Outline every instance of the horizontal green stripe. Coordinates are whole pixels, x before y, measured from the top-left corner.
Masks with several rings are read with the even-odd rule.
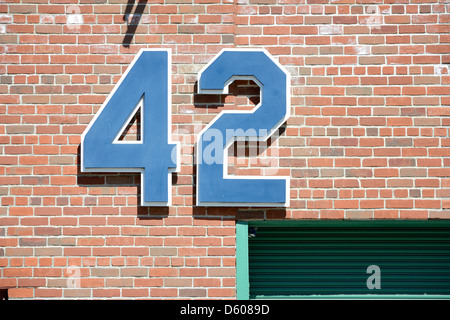
[[[403,228],[415,228],[419,227],[436,228],[444,228],[450,226],[450,220],[383,220],[321,220],[320,221],[314,220],[288,220],[290,221],[282,220],[248,221],[248,226],[251,227],[263,227],[262,226],[274,228],[279,227],[288,227],[333,228],[363,228],[370,229],[382,227],[388,228],[392,227]]]
[[[250,295],[286,295],[299,294],[303,295],[314,294],[368,294],[376,292],[379,294],[449,294],[445,288],[434,288],[422,287],[418,288],[412,287],[381,287],[381,289],[374,289],[370,290],[359,286],[349,286],[344,288],[340,287],[314,286],[305,286],[301,288],[282,288],[273,286],[275,287],[256,288]],[[310,293],[312,289],[315,293]]]
[[[284,274],[279,273],[275,274],[263,273],[252,273],[251,279],[255,281],[259,279],[262,281],[266,281],[278,279],[288,282],[302,279],[307,282],[314,281],[310,279],[316,279],[322,281],[326,281],[326,279],[337,282],[354,279],[364,279],[364,283],[368,276],[364,274],[336,273],[334,274],[330,271],[326,273],[313,273],[312,271],[299,274],[292,273],[287,280]],[[438,280],[447,282],[450,281],[450,273],[442,274],[444,273],[430,274],[402,274],[398,273],[396,274],[383,274],[383,283],[386,283],[390,280],[398,280],[396,279],[407,280],[412,282],[428,280],[426,281]]]
[[[450,295],[404,295],[400,294],[384,295],[364,294],[358,295],[354,295],[348,294],[350,295],[296,295],[286,296],[268,295],[264,295],[250,296],[251,299],[277,300],[284,300],[295,299],[300,300],[304,299],[308,300],[312,299],[327,300],[325,299],[340,300],[349,300],[372,299],[376,299],[389,300],[398,299],[402,300],[423,299],[450,299]]]
[[[304,264],[313,263],[318,264],[329,263],[331,267],[338,265],[348,263],[363,264],[372,263],[370,264],[383,263],[387,263],[392,265],[417,263],[420,265],[425,264],[439,264],[446,265],[450,264],[449,257],[443,255],[439,257],[433,256],[424,256],[420,257],[416,256],[397,255],[387,256],[361,256],[355,255],[351,256],[347,255],[338,255],[334,256],[328,255],[326,257],[319,255],[306,254],[293,257],[290,259],[285,255],[276,256],[274,255],[254,256],[250,257],[250,262],[257,264],[261,263],[269,265],[273,264],[277,267],[282,267],[281,264],[288,263],[300,263]]]
[[[348,236],[355,237],[359,236],[364,237],[383,236],[387,235],[394,238],[399,237],[415,235],[418,236],[435,236],[439,237],[448,235],[450,228],[430,228],[426,230],[415,229],[411,230],[392,228],[385,228],[381,230],[372,229],[368,230],[354,229],[349,230],[335,229],[330,230],[322,229],[311,230],[311,228],[279,228],[275,230],[266,230],[266,227],[259,227],[256,231],[256,235],[262,234],[266,237],[271,237],[283,234],[287,236],[311,236],[312,238],[319,237],[322,235],[335,236],[333,237]]]

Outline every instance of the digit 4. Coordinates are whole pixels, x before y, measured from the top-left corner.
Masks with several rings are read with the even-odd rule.
[[[81,145],[81,172],[136,172],[141,173],[141,205],[146,206],[171,206],[171,173],[179,171],[179,144],[171,141],[171,54],[170,49],[142,49],[137,55],[127,70],[108,97],[83,134]],[[119,141],[118,139],[138,109],[141,109],[141,128],[142,132],[140,141]]]

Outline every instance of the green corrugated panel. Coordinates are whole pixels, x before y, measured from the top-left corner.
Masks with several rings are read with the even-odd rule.
[[[291,296],[332,295],[434,295],[450,295],[450,225],[448,221],[430,223],[426,221],[415,223],[373,223],[369,221],[355,223],[343,221],[326,223],[320,221],[316,223],[308,223],[282,226],[258,225],[256,236],[249,238],[248,244],[249,256],[249,269],[250,297]],[[369,289],[366,282],[373,273],[367,270],[372,264],[380,268],[380,289],[375,288]]]

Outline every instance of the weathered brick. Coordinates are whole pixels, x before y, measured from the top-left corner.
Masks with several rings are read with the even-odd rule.
[[[236,296],[235,265],[235,220],[344,219],[449,219],[449,162],[448,115],[450,74],[447,64],[450,39],[445,5],[388,3],[378,6],[347,5],[352,1],[309,0],[303,5],[294,1],[252,0],[247,4],[237,2],[170,0],[132,6],[105,0],[90,0],[88,5],[79,6],[83,24],[73,24],[71,6],[43,2],[5,5],[0,16],[0,61],[0,178],[2,247],[0,252],[3,277],[14,277],[10,298],[162,298],[166,297],[207,298],[232,298]],[[198,73],[222,48],[265,48],[291,75],[291,114],[279,134],[258,156],[242,157],[230,153],[229,174],[279,175],[290,176],[290,207],[285,209],[196,207],[196,170],[193,156],[198,133],[223,110],[249,110],[261,102],[260,89],[247,81],[237,81],[230,86],[228,95],[198,95]],[[141,48],[172,48],[172,128],[182,147],[181,171],[172,178],[172,207],[161,208],[140,206],[141,181],[139,173],[80,173],[82,134]],[[67,288],[67,275],[61,276],[61,267],[81,272],[81,287]]]

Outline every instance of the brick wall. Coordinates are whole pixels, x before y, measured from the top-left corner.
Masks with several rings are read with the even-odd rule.
[[[0,287],[9,288],[9,298],[158,298],[165,297],[202,298],[235,298],[235,220],[241,219],[450,219],[450,140],[449,135],[450,95],[450,5],[447,0],[118,0],[7,0],[0,4]],[[290,205],[287,209],[207,208],[195,206],[194,142],[200,130],[224,109],[251,108],[259,102],[259,90],[253,82],[239,81],[232,84],[228,96],[207,96],[196,93],[197,74],[221,49],[234,48],[266,48],[291,74],[291,116],[271,143],[259,146],[259,158],[251,153],[252,145],[235,145],[230,154],[230,174],[291,176]],[[182,141],[180,172],[173,176],[173,205],[168,208],[140,207],[140,178],[138,174],[82,173],[79,166],[81,135],[140,48],[172,48],[172,104],[173,140]],[[130,139],[135,136],[137,123],[129,128]],[[237,156],[240,150],[247,150],[247,156]]]

